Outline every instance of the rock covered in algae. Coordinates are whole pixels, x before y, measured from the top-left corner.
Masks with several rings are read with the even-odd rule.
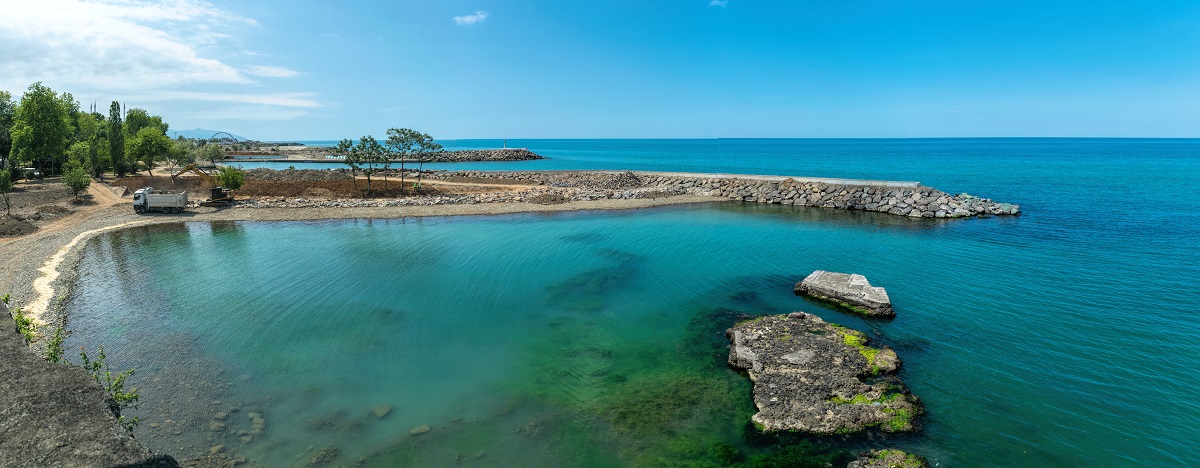
[[[857,459],[848,463],[847,468],[928,468],[930,464],[922,457],[906,453],[902,451],[893,449],[887,449],[883,450],[873,450],[863,454]]]
[[[875,427],[886,432],[906,432],[916,430],[912,420],[922,411],[919,399],[909,393],[899,380],[892,375],[900,365],[900,360],[890,348],[879,349],[866,346],[868,340],[863,333],[825,322],[817,316],[800,312],[785,315],[765,316],[736,325],[725,332],[731,343],[728,361],[731,366],[746,370],[754,384],[753,399],[759,412],[752,417],[753,422],[764,431],[799,431],[816,434],[848,434]]]
[[[805,295],[837,304],[847,309],[867,316],[886,317],[896,316],[885,288],[872,286],[863,275],[831,272],[820,270],[816,270],[794,286],[794,292],[798,295]]]

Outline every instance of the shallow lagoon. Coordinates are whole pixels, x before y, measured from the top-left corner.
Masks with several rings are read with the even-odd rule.
[[[114,366],[139,368],[132,382],[144,388],[140,440],[181,457],[207,452],[216,442],[271,464],[301,465],[329,444],[342,448],[341,463],[369,456],[371,464],[469,462],[499,464],[517,459],[527,464],[643,462],[656,455],[696,460],[713,455],[711,440],[646,438],[650,449],[639,449],[589,397],[615,395],[610,401],[639,402],[613,380],[568,378],[572,369],[685,377],[700,365],[687,337],[721,341],[714,333],[688,333],[692,318],[720,307],[753,311],[801,309],[880,336],[906,360],[902,376],[929,408],[923,436],[852,444],[907,447],[938,462],[968,465],[1107,466],[1196,464],[1195,367],[1200,321],[1191,304],[1200,285],[1200,211],[1193,206],[1200,190],[1200,140],[1042,139],[917,140],[585,141],[517,142],[554,158],[504,168],[689,170],[914,180],[951,192],[965,191],[1023,205],[1020,219],[963,220],[940,223],[817,210],[730,204],[617,213],[580,213],[372,222],[182,225],[104,235],[88,243],[72,303],[69,345],[105,343]],[[815,268],[857,271],[890,289],[901,317],[892,322],[864,322],[791,297],[790,282]],[[589,302],[584,273],[621,265],[612,251],[636,254],[633,275],[604,275],[619,292]],[[686,424],[692,433],[719,434],[753,456],[771,447],[737,440],[737,415]],[[266,432],[245,445],[235,432],[251,430],[250,411],[264,412]],[[707,380],[746,385],[728,394],[749,395],[748,384],[708,365]],[[565,345],[581,338],[591,347],[600,339],[618,354],[573,351]],[[223,433],[209,430],[214,416],[233,408]],[[382,420],[368,414],[376,404],[392,404],[395,410]],[[429,423],[432,433],[409,439],[408,430]],[[755,301],[734,301],[745,290],[758,293]],[[363,263],[356,271],[337,267],[352,260]]]
[[[922,436],[836,442],[830,448],[902,446],[941,463],[1062,465],[1179,462],[1178,446],[1195,443],[1169,435],[1194,422],[1188,410],[1167,412],[1144,396],[1186,393],[1187,370],[1145,358],[1154,349],[1171,351],[1189,331],[1162,330],[1152,311],[1140,321],[1125,321],[1123,303],[1107,291],[1164,292],[1119,274],[1135,266],[1073,253],[1054,239],[1032,238],[1038,217],[933,221],[805,208],[719,203],[646,210],[392,220],[264,223],[192,223],[111,233],[88,242],[73,298],[68,348],[103,343],[115,368],[137,367],[134,383],[142,388],[140,440],[182,458],[201,455],[218,443],[267,465],[306,463],[337,448],[339,463],[363,459],[369,464],[596,465],[706,462],[777,454],[778,444],[744,437],[751,409],[749,381],[723,367],[723,329],[743,315],[804,310],[865,332],[895,348],[906,363],[901,375],[929,407]],[[890,290],[899,318],[890,322],[864,321],[794,298],[790,285],[814,269],[858,272]],[[253,433],[249,412],[261,413],[267,424],[261,433]],[[377,404],[392,407],[384,418],[371,414]],[[1066,280],[1078,288],[1061,292],[1055,282]],[[410,437],[423,424],[432,431]],[[1115,274],[1086,274],[1101,267]]]

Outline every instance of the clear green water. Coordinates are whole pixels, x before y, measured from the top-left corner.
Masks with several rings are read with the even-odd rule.
[[[336,462],[374,465],[603,466],[718,462],[733,449],[745,460],[777,452],[783,444],[745,438],[745,424],[751,410],[749,381],[723,367],[722,331],[742,313],[806,311],[865,332],[894,347],[905,362],[901,375],[928,407],[921,436],[830,441],[829,449],[893,446],[923,454],[936,463],[971,466],[1069,466],[1188,465],[1200,448],[1190,434],[1200,414],[1195,405],[1196,315],[1187,307],[1197,297],[1195,253],[1183,240],[1195,238],[1194,215],[1165,204],[1077,205],[1090,216],[1075,216],[1062,203],[1090,196],[1057,188],[1029,195],[1027,216],[941,222],[813,209],[728,203],[634,211],[376,221],[191,224],[116,232],[88,242],[72,301],[69,346],[105,344],[114,367],[136,367],[144,401],[138,436],[152,447],[186,459],[219,444],[270,466],[307,464],[322,447],[338,447]],[[790,285],[814,269],[859,272],[890,291],[899,317],[891,322],[863,321],[792,297]],[[1131,184],[1110,189],[1134,201],[1170,197],[1161,190]],[[251,412],[261,412],[267,425],[247,443],[236,432],[249,430]],[[210,430],[214,415],[233,409],[222,432]],[[393,411],[382,419],[370,414],[373,405],[392,405]],[[421,424],[433,428],[428,434],[409,436]],[[1181,197],[1196,188],[1177,185]]]

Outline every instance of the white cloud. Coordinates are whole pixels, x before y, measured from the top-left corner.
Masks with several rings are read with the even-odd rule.
[[[709,2],[709,6],[724,7],[726,7],[728,3],[728,0],[712,0]]]
[[[184,91],[146,93],[128,97],[130,101],[144,101],[148,102],[165,101],[202,101],[265,105],[281,107],[304,108],[312,108],[321,106],[314,98],[314,93],[282,93],[248,94]]]
[[[474,14],[462,16],[456,16],[452,18],[454,22],[459,25],[470,25],[484,20],[490,16],[489,12],[480,10],[475,12]]]
[[[240,121],[250,120],[263,121],[275,121],[292,120],[309,115],[307,111],[294,109],[283,109],[265,106],[234,106],[225,108],[201,111],[188,114],[188,116],[198,120],[214,120],[221,121],[225,120]]]
[[[227,41],[230,36],[225,31],[232,28],[258,25],[254,20],[241,17],[199,0],[0,0],[0,11],[4,11],[4,21],[0,22],[0,85],[18,84],[22,88],[32,81],[45,81],[103,89],[141,89],[192,83],[247,83],[251,80],[231,66],[204,53],[205,49]]]
[[[274,77],[281,78],[294,77],[300,75],[300,72],[285,67],[271,66],[252,66],[245,69],[246,73],[259,76],[268,77]]]

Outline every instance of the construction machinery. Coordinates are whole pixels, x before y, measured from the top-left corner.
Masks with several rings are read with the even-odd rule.
[[[210,188],[210,198],[200,203],[201,206],[228,206],[232,205],[234,201],[232,191],[221,187],[213,175],[199,168],[193,164],[189,164],[170,176],[174,180],[186,173],[191,173],[196,175],[207,182]]]
[[[145,187],[134,192],[133,199],[133,206],[136,212],[141,213],[155,211],[159,211],[165,213],[180,213],[187,205],[188,200],[186,192],[177,192],[157,191],[152,187]]]

